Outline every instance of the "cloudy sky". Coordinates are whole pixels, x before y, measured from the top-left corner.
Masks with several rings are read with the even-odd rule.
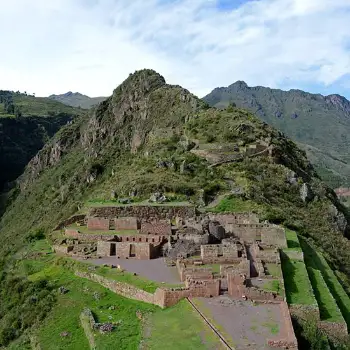
[[[1,43],[0,66],[0,89],[21,90],[41,96],[70,91],[78,91],[92,96],[107,95],[131,73],[140,68],[153,68],[163,75],[169,83],[182,85],[201,97],[216,87],[228,85],[238,80],[245,80],[250,86],[260,85],[285,89],[296,88],[325,94],[338,93],[350,98],[350,0],[54,0],[0,0],[0,23]]]

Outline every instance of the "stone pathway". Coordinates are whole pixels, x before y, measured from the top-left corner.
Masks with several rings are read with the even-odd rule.
[[[199,310],[208,317],[226,338],[231,337],[236,350],[257,349],[268,350],[272,349],[267,344],[267,339],[278,339],[283,333],[283,321],[279,305],[275,304],[259,304],[255,305],[248,301],[243,301],[233,300],[226,296],[222,296],[215,298],[198,298],[194,299]]]

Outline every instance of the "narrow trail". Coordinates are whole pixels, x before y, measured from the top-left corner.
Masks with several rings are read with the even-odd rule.
[[[231,347],[227,342],[223,336],[221,334],[212,324],[207,318],[197,307],[190,299],[191,298],[186,298],[187,300],[193,308],[204,321],[210,328],[215,334],[226,349],[231,350],[235,350],[235,348]]]

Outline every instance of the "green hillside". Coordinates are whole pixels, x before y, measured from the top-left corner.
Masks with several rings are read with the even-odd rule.
[[[240,107],[250,110],[266,122],[284,133],[299,144],[307,153],[308,157],[315,166],[318,172],[327,183],[334,188],[349,184],[350,172],[350,159],[348,155],[348,151],[350,144],[350,102],[343,97],[338,95],[323,96],[319,94],[312,94],[297,90],[284,91],[262,87],[248,87],[246,83],[239,81],[227,87],[217,88],[203,99],[211,105],[220,108],[226,108],[231,102]]]
[[[66,106],[61,103],[44,98],[38,98],[24,94],[7,91],[0,91],[0,166],[1,170],[0,175],[0,193],[4,185],[9,181],[15,180],[23,171],[28,162],[61,127],[71,121],[74,117],[80,113],[79,110]]]
[[[100,309],[92,297],[92,292],[105,293],[106,299],[112,296],[94,284],[84,285],[84,280],[70,274],[69,264],[49,254],[29,254],[35,240],[41,241],[60,221],[83,209],[85,203],[111,201],[111,193],[120,198],[128,197],[131,191],[136,194],[135,200],[144,201],[157,191],[161,191],[177,202],[189,201],[202,206],[217,202],[213,211],[232,211],[255,210],[261,219],[280,224],[297,231],[324,254],[327,264],[332,267],[337,280],[346,285],[347,281],[344,276],[350,274],[350,245],[347,227],[348,214],[338,201],[334,192],[321,181],[302,150],[293,142],[246,110],[238,108],[218,109],[212,108],[183,88],[166,84],[164,78],[152,70],[142,70],[133,74],[114,91],[113,95],[94,109],[60,129],[29,164],[14,189],[9,194],[11,203],[0,222],[1,237],[6,244],[0,246],[1,283],[0,288],[0,345],[7,345],[14,341],[22,346],[35,336],[46,345],[50,339],[58,339],[59,332],[54,327],[59,321],[60,329],[65,330],[62,322],[70,322],[70,328],[76,329],[78,340],[83,331],[76,328],[77,318],[76,298],[88,288],[89,292],[83,297],[84,303],[104,318],[107,306],[103,302]],[[134,343],[141,337],[139,320],[133,329],[132,321],[125,321],[129,326],[123,330],[124,348],[128,350],[128,339]],[[181,335],[181,322],[172,318],[178,312],[185,314],[180,305],[173,311],[168,311],[171,329]],[[183,337],[183,348],[197,348],[199,339],[188,329],[191,344]],[[57,288],[65,284],[73,291],[65,296],[52,297]],[[152,321],[160,332],[164,332],[162,315],[153,314]],[[304,265],[298,267],[300,279],[306,277],[307,271]],[[34,318],[41,302],[47,313]],[[313,302],[314,298],[310,292],[305,303]],[[119,311],[127,319],[124,308]],[[71,304],[72,316],[67,315]],[[38,298],[31,304],[33,294]],[[293,298],[300,300],[301,296],[296,294]],[[323,280],[327,285],[327,278],[323,275]],[[153,345],[157,339],[149,339]],[[112,303],[120,303],[116,298]]]
[[[88,109],[107,99],[107,97],[96,97],[92,98],[88,96],[79,93],[67,92],[67,93],[59,95],[51,95],[47,98],[57,101],[58,101],[69,106],[75,107],[79,107],[84,109]]]

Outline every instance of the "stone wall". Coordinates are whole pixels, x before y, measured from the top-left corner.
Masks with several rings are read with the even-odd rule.
[[[220,280],[198,281],[189,281],[189,288],[178,288],[174,289],[162,288],[157,288],[154,294],[149,293],[126,283],[115,281],[99,275],[91,273],[78,271],[74,273],[79,277],[86,278],[99,284],[122,296],[132,299],[157,305],[163,308],[174,305],[183,298],[194,297],[214,297],[219,295],[220,289]]]
[[[196,267],[193,265],[187,265],[177,260],[176,264],[180,279],[183,283],[188,278],[190,278],[194,280],[209,280],[213,279],[213,275],[212,268],[210,267]]]
[[[87,228],[90,230],[97,230],[108,231],[110,228],[110,220],[105,218],[99,217],[89,217],[87,221]]]
[[[220,280],[212,280],[208,281],[194,281],[190,284],[190,288],[180,288],[172,289],[158,288],[154,295],[155,303],[162,307],[169,307],[174,305],[184,298],[201,297],[214,297],[219,296],[220,290]]]
[[[318,323],[318,327],[322,330],[332,339],[345,339],[348,335],[347,326],[345,322],[335,322],[319,321]]]
[[[232,235],[241,239],[246,242],[251,243],[257,240],[267,245],[275,245],[282,248],[288,247],[286,242],[285,233],[284,229],[276,225],[264,224],[226,224],[225,227],[226,232],[228,235]]]
[[[167,240],[167,238],[163,236],[153,235],[119,235],[118,237],[118,241],[121,242],[128,242],[133,243],[131,242],[140,243],[152,243],[157,244],[162,243],[162,242]]]
[[[182,232],[177,234],[177,239],[192,241],[200,245],[205,245],[209,243],[209,235],[207,234],[189,233],[186,228],[185,230],[181,230],[181,231]]]
[[[71,252],[72,251],[74,247],[71,245],[55,245],[52,247],[55,253],[63,254],[67,254]]]
[[[143,221],[141,224],[141,234],[163,235],[170,235],[172,234],[171,225],[169,221],[161,220],[160,221],[156,221],[150,222]]]
[[[135,217],[124,217],[120,218],[115,218],[114,221],[115,225],[115,229],[116,231],[129,230],[138,230],[140,229],[140,225],[139,220]]]
[[[210,220],[214,221],[218,221],[221,225],[225,226],[229,224],[250,224],[259,223],[259,219],[257,215],[253,213],[247,212],[242,212],[244,213],[226,214],[215,214],[211,213],[208,215]]]
[[[111,242],[102,241],[98,241],[97,244],[97,256],[102,257],[111,256]]]
[[[286,238],[285,231],[282,227],[274,225],[265,228],[261,230],[261,240],[263,244],[272,245],[274,245],[280,248],[287,248],[287,242]]]
[[[54,230],[55,231],[60,230],[66,227],[76,223],[77,222],[81,223],[83,224],[85,220],[86,216],[85,214],[78,214],[80,215],[75,215],[61,222]]]
[[[64,234],[68,237],[81,240],[81,241],[92,242],[96,242],[101,240],[103,241],[107,241],[116,240],[117,236],[106,234],[107,235],[89,234],[80,233],[78,230],[74,229],[66,229]]]
[[[123,242],[114,243],[116,244],[116,255],[117,257],[122,259],[129,258],[133,258],[143,260],[148,260],[153,258],[153,246],[149,243],[141,243]]]
[[[262,301],[281,301],[285,298],[272,292],[265,291],[261,289],[253,287],[248,287],[245,285],[246,277],[244,274],[232,273],[228,273],[227,276],[228,290],[228,294],[232,297],[239,299],[244,299],[245,296],[248,299]]]
[[[276,263],[276,264],[280,263],[280,256],[279,251],[274,245],[273,247],[269,246],[261,246],[257,243],[253,243],[251,246],[255,255],[255,258],[263,261],[266,263]]]
[[[86,272],[76,271],[75,274],[79,277],[86,278],[92,281],[96,282],[105,287],[118,294],[131,299],[142,301],[148,303],[154,304],[154,295],[126,283],[115,281],[96,274]]]
[[[207,259],[212,259],[220,257],[226,258],[238,258],[238,250],[236,245],[235,244],[227,245],[218,244],[214,245],[201,245],[201,258],[203,262],[209,260]]]
[[[136,217],[142,220],[154,220],[175,219],[176,217],[185,218],[196,217],[196,210],[194,206],[161,206],[131,205],[129,206],[102,207],[90,208],[90,216],[100,217],[104,217],[108,218],[113,219],[117,217]]]
[[[281,314],[283,321],[282,334],[280,335],[280,339],[267,340],[267,344],[271,347],[281,349],[293,349],[298,350],[298,343],[294,331],[289,311],[288,306],[286,302],[282,301],[279,304]]]
[[[298,319],[305,320],[309,317],[319,321],[320,319],[320,312],[317,304],[313,305],[292,304],[288,306],[290,311],[291,316],[296,318]]]
[[[228,272],[230,274],[244,274],[248,279],[250,276],[250,261],[246,259],[242,260],[241,260],[236,264],[230,264],[220,265],[220,275],[223,276],[227,276]]]

